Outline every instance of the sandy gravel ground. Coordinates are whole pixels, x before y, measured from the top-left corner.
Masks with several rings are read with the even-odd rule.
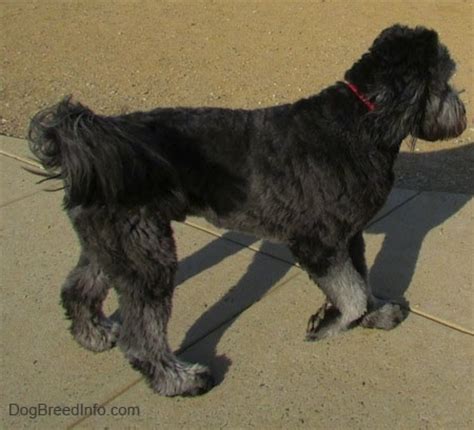
[[[419,142],[413,154],[404,148],[397,165],[398,185],[407,188],[468,193],[474,192],[473,56],[473,2],[469,0],[429,1],[360,1],[228,1],[147,2],[139,1],[52,1],[1,0],[1,62],[0,133],[20,137],[25,135],[28,120],[35,111],[56,101],[65,94],[71,94],[102,114],[172,105],[237,107],[250,108],[288,102],[313,94],[342,77],[344,72],[367,48],[383,28],[397,22],[413,25],[421,24],[436,29],[458,63],[458,72],[454,80],[457,87],[467,90],[463,95],[469,114],[468,130],[455,141],[432,144]]]

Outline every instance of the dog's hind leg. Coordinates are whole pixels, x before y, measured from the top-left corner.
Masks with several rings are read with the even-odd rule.
[[[358,232],[351,240],[349,246],[349,253],[354,266],[359,273],[367,283],[368,287],[368,308],[367,312],[360,321],[360,325],[367,328],[376,328],[388,330],[394,328],[404,320],[408,316],[408,311],[399,304],[386,301],[377,298],[372,294],[368,280],[368,273],[365,258],[365,246],[362,232]]]
[[[71,271],[62,287],[61,296],[61,301],[67,316],[71,321],[70,331],[77,342],[84,347],[95,352],[100,352],[112,348],[115,344],[119,330],[119,323],[105,317],[102,311],[102,304],[106,297],[110,285],[105,275],[94,260],[83,251],[75,268]]]
[[[212,378],[208,369],[198,364],[192,364],[179,360],[171,350],[167,340],[167,325],[171,314],[174,285],[174,278],[177,266],[175,247],[172,230],[169,221],[163,218],[154,209],[141,208],[129,210],[116,217],[112,226],[116,240],[111,240],[108,234],[106,239],[114,250],[113,254],[105,257],[107,271],[111,273],[119,298],[120,313],[122,322],[118,344],[133,367],[142,373],[153,390],[158,393],[168,396],[183,395],[197,395],[208,391],[213,385]]]

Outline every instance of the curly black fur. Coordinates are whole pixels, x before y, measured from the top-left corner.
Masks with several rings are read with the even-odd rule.
[[[29,135],[31,150],[54,177],[62,178],[65,188],[65,206],[82,244],[82,257],[63,287],[63,303],[72,322],[72,333],[81,344],[96,351],[110,348],[116,340],[133,366],[143,373],[155,391],[167,395],[199,394],[211,388],[211,378],[206,368],[179,361],[169,349],[166,339],[166,325],[170,314],[176,258],[170,222],[183,219],[190,214],[201,215],[218,226],[238,230],[285,243],[327,296],[327,302],[312,318],[307,338],[318,339],[336,334],[359,321],[366,327],[392,328],[405,317],[403,310],[393,303],[378,303],[368,288],[362,230],[386,200],[393,183],[393,165],[402,140],[409,135],[433,141],[457,136],[467,127],[464,106],[448,82],[456,67],[444,45],[440,44],[436,32],[420,27],[413,29],[397,25],[384,30],[367,53],[346,72],[345,79],[355,85],[376,107],[371,111],[344,82],[338,82],[318,94],[291,104],[255,110],[239,110],[208,108],[163,108],[111,117],[101,116],[69,98],[33,117]],[[101,313],[101,303],[112,284],[120,295],[121,328],[111,323]]]

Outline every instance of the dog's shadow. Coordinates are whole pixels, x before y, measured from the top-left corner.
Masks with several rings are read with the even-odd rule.
[[[213,374],[217,384],[221,382],[231,363],[230,359],[225,356],[216,356],[216,348],[221,336],[233,323],[237,316],[262,298],[264,294],[280,281],[291,268],[291,264],[274,260],[267,255],[287,255],[290,261],[291,254],[283,246],[264,241],[259,248],[260,252],[255,254],[246,270],[244,270],[239,282],[228,290],[224,296],[200,316],[188,330],[177,353],[189,361],[197,361],[205,363],[211,363]],[[222,237],[211,242],[195,253],[180,262],[177,280],[178,285],[198,274],[209,269],[239,251],[242,246],[229,246],[222,242],[228,241],[246,246],[252,245],[258,242],[256,238],[236,232],[227,232]],[[200,347],[190,349],[200,341]]]
[[[291,264],[285,264],[280,261],[272,263],[272,259],[263,254],[280,255],[291,255],[283,246],[264,241],[260,248],[260,253],[256,253],[238,283],[234,286],[218,301],[203,313],[187,332],[178,352],[185,360],[210,363],[217,385],[222,381],[232,361],[226,356],[216,356],[217,346],[221,338],[241,313],[261,299],[263,295],[281,280],[291,268]],[[437,205],[436,211],[418,215],[415,223],[410,225],[409,234],[404,234],[399,223],[389,221],[384,217],[375,217],[375,222],[370,225],[365,234],[385,234],[384,240],[370,270],[370,282],[375,295],[383,298],[401,300],[410,285],[424,239],[431,230],[444,222],[461,209],[470,199],[469,195],[457,194],[455,199],[448,199],[446,204]],[[223,246],[222,241],[236,242],[246,246],[256,243],[258,239],[238,233],[228,232],[221,238],[214,240],[197,252],[181,261],[178,282],[182,282],[212,267],[239,251],[239,247]],[[440,153],[429,153],[423,154],[409,153],[401,155],[413,163],[412,157],[439,157]],[[237,303],[233,311],[229,311],[229,301]],[[314,303],[315,310],[319,307],[320,303]],[[199,348],[191,348],[198,343]]]

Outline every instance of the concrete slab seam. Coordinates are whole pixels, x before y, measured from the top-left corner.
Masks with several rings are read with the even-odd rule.
[[[37,194],[42,191],[40,190],[33,192],[22,196],[11,200],[6,202],[2,204],[0,204],[0,209],[10,205],[19,201],[21,201]]]
[[[138,378],[134,380],[128,384],[104,402],[100,403],[99,407],[103,407],[107,405],[136,385],[144,379],[142,377],[138,377]],[[66,430],[72,429],[76,427],[92,416],[90,415],[85,415],[66,426]]]
[[[16,160],[29,165],[33,166],[42,170],[45,170],[42,165],[38,163],[33,160],[31,160],[12,154],[9,153],[0,149],[0,155]]]
[[[417,308],[408,308],[409,311],[419,316],[445,326],[452,329],[456,330],[462,333],[467,335],[474,336],[474,331],[468,329],[456,324],[446,320],[442,319],[420,310]]]
[[[369,228],[378,222],[384,219],[400,208],[405,205],[412,200],[419,196],[422,192],[423,191],[418,191],[413,196],[409,197],[405,200],[397,205],[381,216],[368,223],[365,229]]]
[[[184,221],[183,224],[211,235],[229,242],[239,245],[240,247],[249,249],[255,252],[260,254],[265,255],[273,259],[287,264],[296,267],[301,268],[299,264],[295,262],[292,262],[269,253],[263,252],[256,247],[252,245],[245,245],[235,240],[225,237],[221,234],[212,230],[194,223],[188,221]]]

